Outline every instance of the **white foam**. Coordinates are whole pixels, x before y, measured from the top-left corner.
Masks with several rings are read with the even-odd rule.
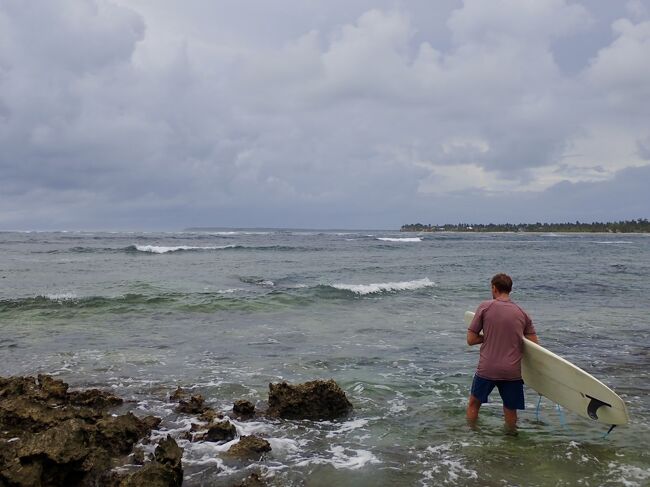
[[[345,469],[356,470],[361,468],[368,464],[376,464],[381,462],[377,457],[370,452],[365,450],[349,449],[336,445],[327,451],[333,455],[329,458],[318,456],[309,458],[296,463],[294,466],[298,468],[316,464],[328,464],[337,469]]]
[[[342,423],[340,427],[334,431],[330,431],[326,436],[328,438],[333,438],[341,434],[347,433],[354,430],[364,427],[368,425],[368,419],[356,419],[358,420],[353,420]]]
[[[643,468],[631,465],[622,465],[615,462],[610,462],[608,465],[610,472],[610,478],[613,483],[619,483],[626,487],[640,487],[646,485],[648,485],[647,482],[650,478],[650,469]]]
[[[49,294],[45,295],[46,298],[51,300],[54,301],[68,301],[77,299],[78,297],[75,293],[69,292],[65,292],[67,293],[59,293]]]
[[[417,280],[397,282],[362,284],[357,285],[351,284],[332,284],[332,287],[337,289],[346,290],[362,295],[385,292],[389,292],[420,289],[435,286],[435,283],[426,278]]]
[[[197,250],[220,250],[237,247],[235,245],[217,246],[208,246],[204,247],[190,246],[176,246],[172,247],[164,246],[142,245],[135,245],[136,250],[143,252],[162,254],[166,253],[180,251]]]
[[[346,450],[354,453],[348,454],[343,446],[333,446],[329,451],[333,453],[332,464],[336,469],[345,469],[356,470],[361,468],[368,464],[374,464],[381,463],[377,457],[370,452],[365,450]]]
[[[398,392],[395,398],[387,402],[390,406],[389,411],[390,414],[397,414],[406,411],[407,409],[404,396],[403,394]]]
[[[423,238],[419,237],[407,237],[403,238],[383,237],[378,237],[377,240],[391,242],[421,242]]]
[[[217,294],[232,294],[240,291],[244,291],[244,289],[238,288],[229,288],[231,289],[219,290],[218,289]]]
[[[478,480],[478,472],[464,465],[460,459],[454,457],[453,452],[468,445],[467,443],[462,442],[454,444],[443,444],[427,447],[426,453],[434,455],[432,468],[424,473],[425,480],[429,481],[433,480],[433,474],[446,473],[448,480],[455,484],[461,479],[466,480],[470,479],[474,480]],[[419,455],[420,459],[424,459],[424,455]],[[430,462],[424,461],[428,464]]]

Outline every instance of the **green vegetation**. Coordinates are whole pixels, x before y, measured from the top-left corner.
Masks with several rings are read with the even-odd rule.
[[[437,225],[416,223],[403,225],[399,231],[406,232],[435,232],[444,231],[467,232],[575,232],[598,233],[650,233],[650,222],[646,219],[638,219],[604,223],[600,222],[584,223],[577,221],[573,223],[528,223],[512,224],[508,223],[502,224],[468,224],[464,223]]]

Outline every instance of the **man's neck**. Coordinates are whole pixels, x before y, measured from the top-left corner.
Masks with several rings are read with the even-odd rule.
[[[509,295],[508,293],[502,293],[500,294],[496,294],[494,295],[494,299],[500,301],[508,301],[510,300]]]

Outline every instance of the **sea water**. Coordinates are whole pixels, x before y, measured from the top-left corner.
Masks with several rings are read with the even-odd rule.
[[[349,418],[323,422],[273,420],[233,421],[239,434],[257,434],[269,440],[273,450],[262,462],[236,463],[223,454],[231,444],[178,442],[184,449],[185,485],[232,485],[253,472],[261,472],[271,485],[316,486],[450,485],[595,486],[642,486],[650,484],[650,315],[650,236],[639,235],[435,233],[415,235],[384,231],[223,230],[171,233],[102,233],[98,232],[0,233],[0,372],[1,376],[50,373],[78,388],[106,388],[128,400],[124,408],[164,418],[154,437],[181,436],[196,418],[175,413],[168,395],[178,386],[203,395],[214,409],[229,410],[236,399],[247,399],[263,407],[270,382],[335,378],[355,407]],[[497,272],[508,272],[514,279],[513,299],[530,312],[543,345],[601,379],[626,401],[632,421],[604,438],[607,426],[558,409],[528,390],[517,436],[504,434],[499,396],[482,408],[478,429],[468,428],[464,415],[478,349],[466,346],[463,313],[489,297],[489,280]]]

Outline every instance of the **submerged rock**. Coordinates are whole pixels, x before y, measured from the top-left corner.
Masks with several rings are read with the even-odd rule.
[[[266,482],[262,479],[258,473],[253,473],[241,482],[232,487],[265,487],[267,486]]]
[[[242,458],[259,458],[264,455],[264,453],[271,451],[271,447],[269,442],[255,435],[248,436],[242,436],[239,442],[229,448],[228,455],[235,456]]]
[[[268,416],[289,419],[332,420],[347,415],[353,408],[343,391],[334,380],[316,380],[301,384],[291,385],[285,382],[274,384],[269,384],[269,401]]]

